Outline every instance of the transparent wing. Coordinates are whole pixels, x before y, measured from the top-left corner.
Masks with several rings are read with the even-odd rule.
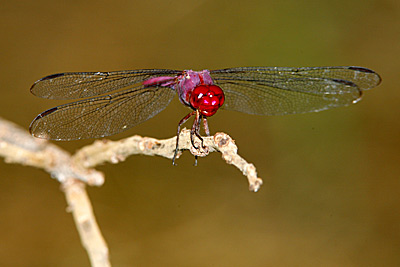
[[[376,86],[380,83],[381,79],[379,75],[373,71],[362,67],[319,67],[297,68],[271,67],[273,68],[261,67],[244,67],[209,71],[215,83],[223,89],[226,97],[223,109],[239,111],[251,114],[266,115],[279,115],[319,111],[335,107],[343,106],[354,103],[360,99],[362,95],[362,91],[370,89]]]
[[[30,131],[32,135],[40,138],[56,140],[72,140],[103,137],[119,133],[151,118],[164,109],[170,102],[175,94],[173,89],[165,87],[148,87],[141,86],[112,94],[79,101],[59,106],[48,110],[38,115],[33,121],[30,126]]]
[[[135,70],[125,71],[103,72],[77,72],[53,74],[45,77],[37,81],[31,86],[31,93],[39,97],[51,99],[74,99],[90,97],[106,93],[133,85],[137,83],[153,77],[162,76],[174,76],[183,72],[181,71],[162,69],[151,69],[147,70]]]

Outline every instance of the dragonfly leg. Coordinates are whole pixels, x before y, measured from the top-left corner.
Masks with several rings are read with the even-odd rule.
[[[196,117],[193,125],[191,131],[191,139],[192,145],[195,149],[199,149],[199,147],[195,145],[194,140],[194,136],[198,137],[199,138],[201,142],[201,145],[204,149],[203,139],[200,134],[199,132],[200,130],[200,125],[202,117],[202,116],[199,111],[196,110]]]
[[[203,121],[204,131],[205,131],[207,136],[210,136],[210,128],[208,128],[208,122],[206,117],[203,117]],[[204,145],[203,148],[205,148]]]
[[[173,158],[172,163],[173,161],[173,165],[177,165],[175,163],[175,161],[177,154],[179,145],[179,141],[180,129],[181,125],[185,123],[191,116],[195,115],[196,111],[193,111],[187,115],[179,122],[177,130],[177,134],[176,147]],[[193,145],[193,142],[192,143]]]
[[[198,133],[198,120],[199,120],[197,115],[196,113],[196,117],[193,125],[191,131],[191,141],[192,145],[196,150],[200,148],[199,147],[195,145],[194,138],[195,135],[199,137],[202,143],[203,142],[201,137],[198,136],[197,131]],[[195,155],[195,159],[194,166],[197,166],[197,161],[198,157],[199,156]]]
[[[197,137],[201,140],[201,145],[204,150],[206,148],[204,144],[203,139],[200,135],[200,120],[203,120],[203,124],[205,132],[207,136],[210,136],[210,133],[208,125],[207,118],[204,116],[200,115],[199,123],[195,126],[197,126],[196,131],[195,133]]]
[[[195,149],[199,149],[199,147],[195,145],[194,140],[194,135],[195,135],[201,140],[201,144],[202,148],[205,148],[203,143],[203,139],[200,135],[199,130],[200,132],[200,127],[201,123],[202,115],[201,116],[198,110],[196,112],[196,117],[194,123],[192,127],[191,134],[191,141],[192,145]],[[194,166],[197,166],[198,158],[197,154],[195,157],[195,161]]]
[[[208,136],[210,136],[210,134],[207,118],[205,117],[203,117],[203,124],[205,132],[207,135]]]

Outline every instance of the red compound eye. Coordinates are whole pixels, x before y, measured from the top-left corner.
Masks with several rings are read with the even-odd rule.
[[[219,108],[223,105],[224,101],[224,94],[221,88],[215,85],[200,85],[195,88],[191,94],[190,99],[190,103],[194,109],[199,110],[201,114],[208,117],[214,115]]]

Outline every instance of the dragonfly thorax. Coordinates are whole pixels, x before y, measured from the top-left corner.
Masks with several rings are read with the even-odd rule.
[[[225,99],[224,94],[221,88],[215,85],[199,85],[191,92],[189,100],[190,104],[195,110],[199,110],[201,114],[208,117],[214,115],[217,111],[223,104]]]

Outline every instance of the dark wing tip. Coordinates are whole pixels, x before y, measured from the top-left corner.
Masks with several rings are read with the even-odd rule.
[[[32,94],[36,95],[34,91],[34,87],[38,84],[43,81],[54,79],[62,76],[65,76],[65,73],[59,73],[55,74],[52,74],[44,77],[38,80],[31,86],[30,91]]]
[[[382,82],[382,79],[380,75],[376,72],[370,69],[362,67],[354,66],[349,66],[348,69],[365,73],[374,75],[376,78],[376,82],[373,87],[377,86],[378,85]]]
[[[59,73],[55,74],[52,74],[44,77],[39,80],[40,81],[52,79],[57,78],[63,76],[65,76],[65,73]]]
[[[53,108],[49,109],[43,112],[38,115],[37,116],[31,123],[29,127],[29,130],[30,134],[36,137],[45,139],[49,139],[48,136],[43,135],[43,133],[39,133],[35,132],[36,127],[39,120],[44,117],[48,115],[53,113],[59,109],[56,107]]]
[[[376,72],[372,70],[367,68],[354,66],[350,66],[349,69],[358,71],[362,72],[371,73],[376,73]]]

